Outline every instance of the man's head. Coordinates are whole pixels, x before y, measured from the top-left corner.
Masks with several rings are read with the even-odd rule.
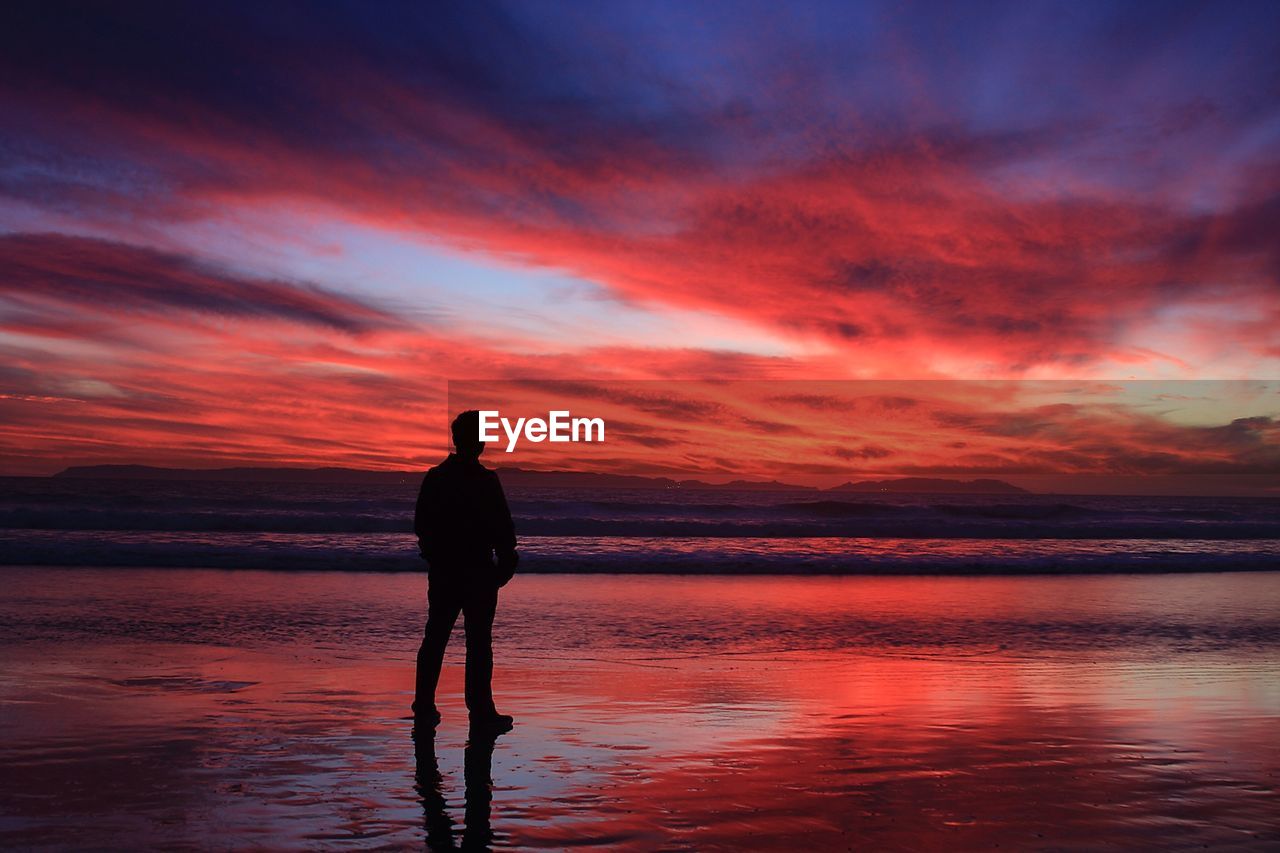
[[[461,413],[453,421],[451,426],[452,438],[455,450],[458,455],[465,458],[478,458],[483,451],[484,443],[479,440],[479,412],[475,410],[469,410]]]

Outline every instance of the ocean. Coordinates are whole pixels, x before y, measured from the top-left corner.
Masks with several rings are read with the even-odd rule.
[[[521,541],[522,573],[502,590],[495,625],[495,696],[516,727],[497,740],[469,737],[462,695],[464,638],[452,638],[437,698],[444,720],[434,737],[413,736],[409,711],[428,583],[409,528],[417,485],[297,485],[6,478],[1,484],[0,640],[0,847],[155,849],[465,848],[654,850],[935,849],[1275,849],[1280,765],[1280,572],[1277,503],[1260,499],[842,494],[799,492],[508,490]]]
[[[1042,495],[858,494],[827,492],[514,488],[507,491],[521,541],[522,571],[532,573],[757,573],[860,574],[1257,570],[1280,567],[1280,498]],[[417,481],[386,485],[246,483],[0,477],[0,561],[10,565],[129,566],[402,571],[422,571],[411,529]]]

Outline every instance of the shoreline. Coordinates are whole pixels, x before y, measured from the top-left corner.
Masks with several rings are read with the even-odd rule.
[[[1280,565],[1260,565],[1254,566],[1200,567],[1129,567],[1109,569],[1089,567],[1051,569],[1039,568],[974,569],[942,571],[925,567],[904,567],[900,569],[860,570],[779,570],[775,567],[756,570],[722,571],[683,571],[672,569],[578,569],[519,570],[515,576],[571,577],[787,578],[791,579],[818,578],[828,579],[851,578],[929,577],[936,578],[1007,578],[1032,577],[1193,575],[1262,574],[1280,571]],[[425,568],[354,568],[342,566],[278,566],[198,564],[166,565],[58,563],[0,563],[0,570],[30,570],[177,571],[216,571],[233,573],[328,574],[386,575],[429,574]]]
[[[1280,538],[1117,538],[939,537],[761,536],[719,537],[693,536],[541,536],[520,536],[521,574],[721,576],[976,576],[1168,574],[1276,571],[1280,568]],[[272,532],[144,530],[49,530],[10,528],[4,531],[5,548],[0,565],[57,567],[257,569],[275,571],[341,571],[396,574],[426,572],[410,533]]]

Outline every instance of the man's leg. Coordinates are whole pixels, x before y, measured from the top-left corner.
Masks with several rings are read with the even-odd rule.
[[[447,643],[462,606],[463,596],[457,582],[440,574],[429,577],[428,600],[428,614],[423,639],[417,657],[415,700],[412,707],[415,716],[426,718],[438,718],[434,698]]]
[[[465,685],[466,702],[472,720],[492,718],[496,714],[491,685],[493,664],[492,649],[492,627],[497,607],[498,587],[494,583],[475,583],[468,588],[463,607],[467,651]]]

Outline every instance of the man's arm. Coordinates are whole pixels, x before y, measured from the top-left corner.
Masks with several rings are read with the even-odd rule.
[[[495,493],[493,524],[494,547],[499,571],[500,585],[505,585],[515,573],[519,558],[513,521],[501,482],[495,474],[493,480]]]
[[[426,475],[423,479],[415,506],[414,525],[414,530],[419,542],[420,554],[424,560],[430,560],[435,549],[433,539],[433,529],[438,518],[436,489],[430,476]]]

